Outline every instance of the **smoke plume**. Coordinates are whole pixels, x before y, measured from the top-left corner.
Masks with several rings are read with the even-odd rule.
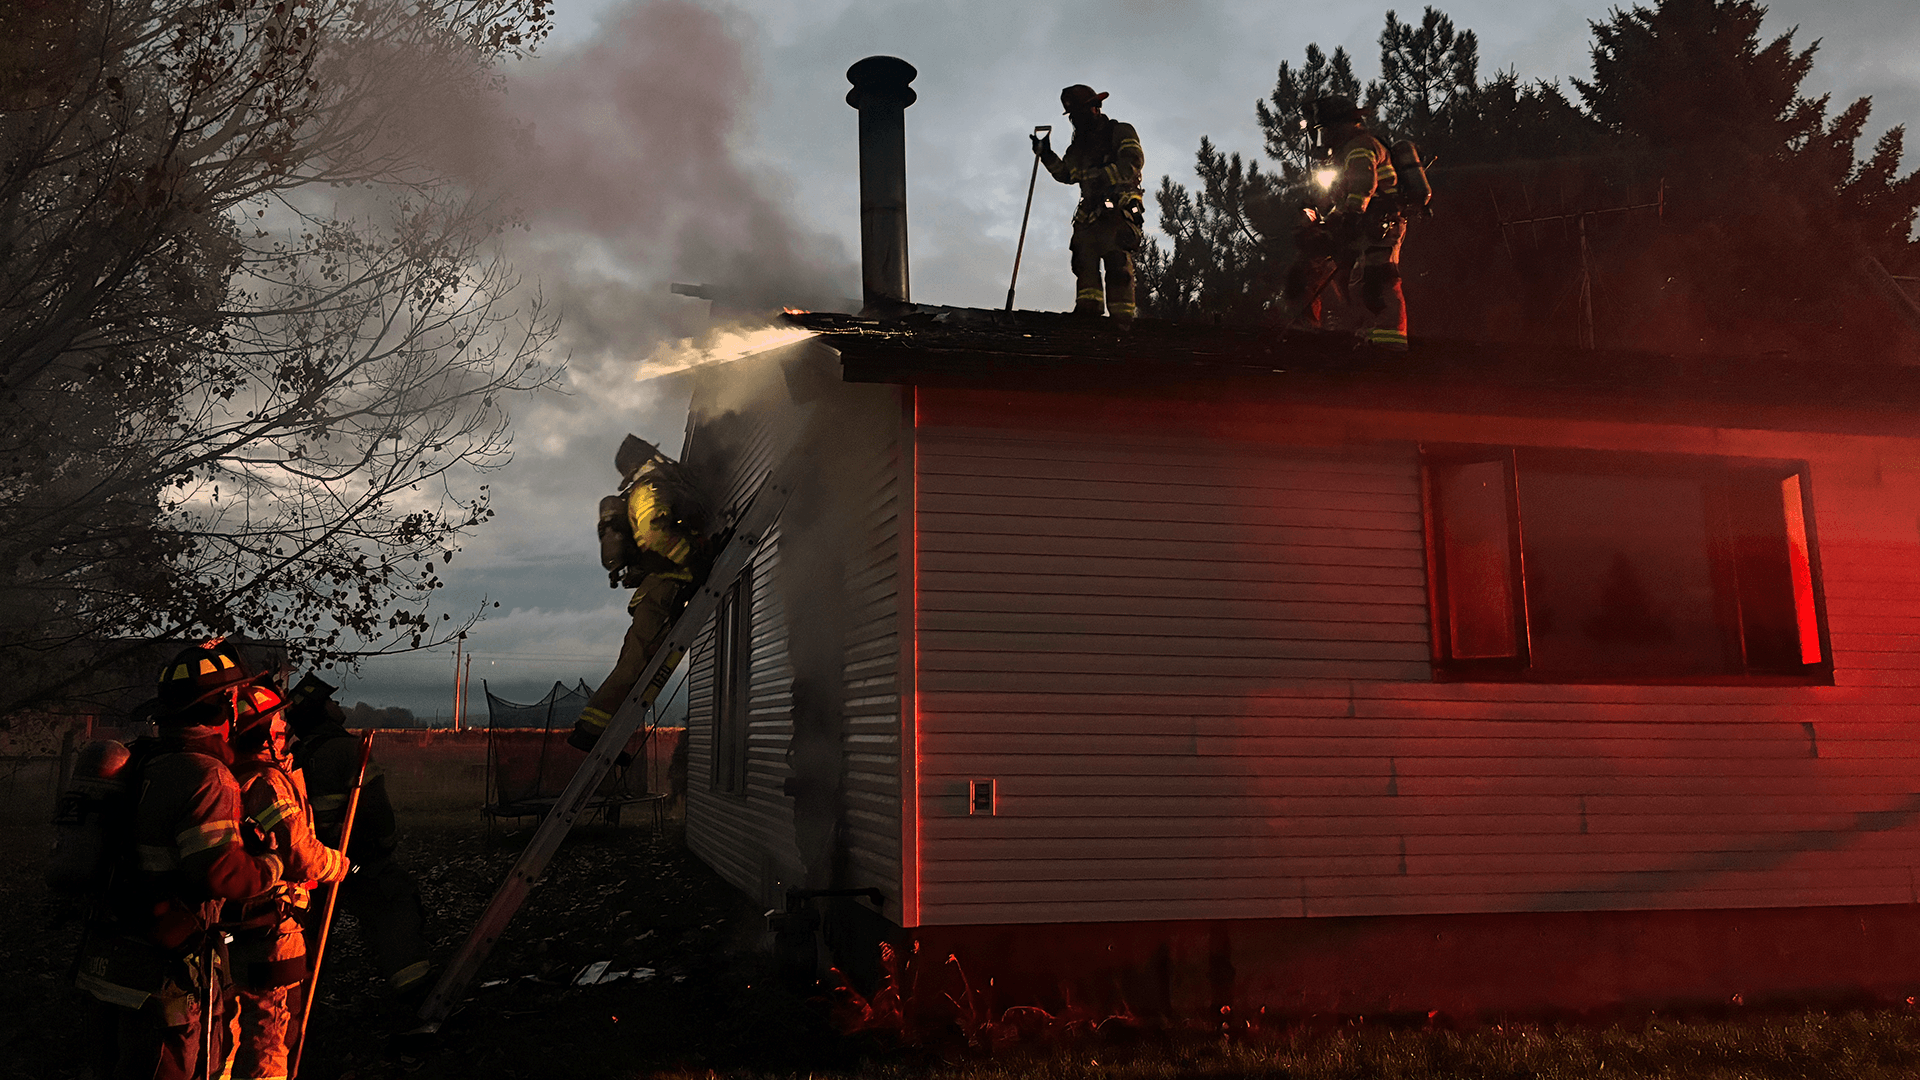
[[[528,656],[529,689],[581,677],[596,684],[611,663],[624,621],[620,593],[607,590],[594,553],[593,507],[619,480],[610,458],[621,437],[631,430],[677,455],[688,392],[684,379],[647,377],[704,359],[705,348],[787,306],[822,309],[857,291],[858,273],[840,240],[800,230],[783,210],[783,175],[744,163],[738,149],[752,133],[756,59],[750,44],[724,17],[683,0],[638,0],[612,10],[584,44],[551,48],[503,73],[499,92],[477,92],[475,80],[408,79],[409,119],[389,133],[436,170],[496,205],[515,223],[499,239],[530,300],[536,294],[562,317],[554,360],[566,363],[565,393],[515,405],[513,464],[491,478],[495,519],[472,540],[449,576],[448,609],[476,604],[483,593],[501,603],[468,644],[476,652]],[[381,680],[439,684],[444,657],[388,662]],[[669,292],[674,281],[713,285],[724,300],[718,304]]]

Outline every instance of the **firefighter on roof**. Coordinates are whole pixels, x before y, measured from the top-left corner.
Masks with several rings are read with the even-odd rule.
[[[1398,258],[1406,230],[1398,172],[1388,148],[1366,128],[1366,112],[1347,97],[1328,97],[1306,102],[1303,121],[1318,152],[1331,154],[1332,181],[1328,191],[1330,202],[1324,231],[1305,230],[1299,259],[1289,274],[1286,302],[1309,325],[1318,325],[1319,299],[1310,293],[1324,282],[1329,257],[1351,268],[1347,293],[1361,302],[1370,315],[1358,332],[1362,342],[1394,352],[1407,348],[1407,320]],[[1312,242],[1322,235],[1332,242],[1324,247]]]
[[[424,912],[418,885],[397,853],[397,822],[381,771],[370,763],[360,794],[353,833],[347,853],[357,869],[341,885],[340,904],[353,916],[377,967],[395,996],[425,989],[430,966],[428,947],[423,934]],[[336,688],[310,673],[288,692],[287,723],[295,739],[294,758],[302,773],[321,842],[337,848],[359,762],[359,742],[346,731],[344,712],[332,696]],[[309,937],[317,933],[319,912],[313,911],[308,928]]]
[[[1109,95],[1078,83],[1061,91],[1061,102],[1075,132],[1064,158],[1051,149],[1049,136],[1032,136],[1033,148],[1050,174],[1061,183],[1080,185],[1081,197],[1072,221],[1071,264],[1078,285],[1074,313],[1098,316],[1103,310],[1122,326],[1131,322],[1135,314],[1133,254],[1141,245],[1144,216],[1142,181],[1144,154],[1134,127],[1103,115],[1100,103]]]
[[[628,606],[631,622],[614,668],[591,697],[567,741],[576,748],[591,751],[617,708],[626,700],[705,571],[708,560],[703,541],[707,523],[699,491],[683,468],[648,442],[628,434],[616,452],[615,464],[622,477],[621,493],[601,499],[598,525],[603,566],[609,573],[609,586],[634,588]],[[663,665],[643,698],[651,704],[679,659],[675,656]]]
[[[223,901],[244,899],[269,889],[283,874],[276,855],[250,852],[241,840],[241,791],[229,768],[232,758],[228,737],[237,697],[247,676],[232,648],[217,639],[182,651],[162,668],[152,709],[159,736],[135,742],[128,763],[129,812],[107,839],[108,872],[82,951],[75,984],[96,1002],[89,1042],[97,1078],[190,1078],[224,1057],[223,950],[216,925]],[[207,1040],[217,1044],[204,1061]]]
[[[231,1080],[285,1080],[288,1074],[289,1036],[295,1006],[292,989],[307,979],[307,955],[302,928],[312,885],[343,881],[349,873],[348,856],[322,844],[314,833],[313,815],[290,771],[282,697],[267,685],[249,685],[240,690],[233,730],[234,773],[241,786],[243,807],[250,830],[284,865],[280,881],[245,901],[229,902],[223,917],[233,936],[232,952],[239,1020],[238,1035],[229,1073]]]

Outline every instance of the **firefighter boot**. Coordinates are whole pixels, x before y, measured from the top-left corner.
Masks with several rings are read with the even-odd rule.
[[[1103,254],[1105,274],[1105,306],[1109,317],[1119,329],[1129,329],[1136,314],[1134,278],[1130,254],[1123,250],[1111,250]]]
[[[590,707],[583,710],[566,741],[568,745],[584,752],[591,752],[610,721],[612,715],[601,709]]]

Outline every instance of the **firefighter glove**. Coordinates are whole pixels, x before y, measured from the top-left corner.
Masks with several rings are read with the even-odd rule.
[[[1030,141],[1036,155],[1046,156],[1053,153],[1050,143],[1050,133],[1043,135],[1030,135]]]
[[[252,855],[263,855],[272,851],[272,843],[265,831],[252,819],[244,819],[239,822],[239,830],[242,847],[245,852]]]

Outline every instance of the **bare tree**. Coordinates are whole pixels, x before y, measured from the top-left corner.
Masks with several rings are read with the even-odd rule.
[[[303,661],[430,645],[470,621],[432,612],[428,599],[461,534],[492,514],[471,473],[507,459],[509,398],[550,385],[558,373],[539,359],[553,328],[536,294],[516,302],[514,278],[493,244],[511,216],[437,168],[432,130],[411,121],[421,111],[498,92],[498,63],[529,49],[548,31],[546,0],[17,0],[0,11],[0,580],[0,715],[70,697],[98,670],[121,660],[128,637],[238,633],[287,640]]]

